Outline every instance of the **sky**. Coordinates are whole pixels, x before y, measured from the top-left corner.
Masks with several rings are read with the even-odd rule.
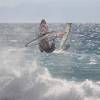
[[[20,23],[21,22],[28,22],[32,23],[35,22],[39,22],[42,20],[40,19],[45,19],[49,22],[62,22],[67,23],[65,22],[70,22],[81,23],[79,22],[86,23],[100,23],[100,0],[0,0],[0,23],[6,23],[10,22],[11,23],[16,22]]]

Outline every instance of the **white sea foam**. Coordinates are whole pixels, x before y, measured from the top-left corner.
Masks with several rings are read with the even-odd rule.
[[[69,81],[62,79],[54,78],[45,67],[41,66],[41,65],[38,60],[34,58],[32,64],[28,64],[23,67],[24,66],[19,66],[22,67],[21,69],[17,68],[22,61],[23,57],[23,52],[19,52],[17,49],[12,52],[14,50],[9,51],[9,49],[6,53],[6,51],[2,51],[2,54],[0,58],[0,69],[3,69],[4,67],[4,72],[0,74],[3,76],[0,76],[0,100],[100,100],[100,82],[95,82],[88,80],[82,81],[84,82]],[[8,72],[13,74],[8,74],[6,75],[7,71]],[[10,63],[8,63],[9,61],[10,59]],[[5,64],[6,61],[6,66]],[[19,74],[20,72],[20,76]],[[12,56],[9,56],[10,55]]]
[[[90,60],[89,64],[97,64],[96,60],[94,59],[96,58],[91,57]]]
[[[57,50],[53,51],[53,53],[57,53],[58,54],[66,52],[62,49],[55,49]]]

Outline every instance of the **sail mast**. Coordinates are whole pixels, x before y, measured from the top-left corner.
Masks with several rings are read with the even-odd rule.
[[[59,49],[64,49],[65,44],[68,38],[68,36],[70,32],[72,23],[67,23],[67,26],[65,30],[65,33],[61,41]]]

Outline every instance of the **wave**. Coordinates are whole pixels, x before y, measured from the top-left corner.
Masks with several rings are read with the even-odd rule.
[[[73,81],[69,81],[65,79],[55,78],[52,76],[48,70],[48,69],[41,65],[41,62],[37,59],[39,58],[34,57],[33,61],[27,63],[23,61],[25,60],[23,51],[25,51],[25,49],[16,49],[18,48],[13,49],[9,48],[8,50],[6,49],[0,51],[1,56],[0,57],[0,96],[0,100],[100,100],[100,82],[94,82],[91,80],[86,80],[81,82]]]

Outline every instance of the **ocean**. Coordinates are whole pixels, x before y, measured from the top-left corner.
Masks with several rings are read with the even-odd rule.
[[[38,48],[37,41],[32,43],[29,47],[25,47],[25,45],[33,39],[36,38],[39,32],[38,30],[39,24],[37,23],[1,23],[0,26],[0,100],[100,100],[100,46],[100,24],[94,23],[85,23],[87,24],[76,23],[72,24],[72,28],[70,33],[68,39],[67,43],[71,45],[69,49],[59,53],[41,53]],[[60,31],[64,31],[66,27],[66,23],[50,23],[49,25],[48,23],[49,29],[49,31],[54,31],[58,32]],[[57,38],[56,43],[57,44],[60,40],[58,39]]]

